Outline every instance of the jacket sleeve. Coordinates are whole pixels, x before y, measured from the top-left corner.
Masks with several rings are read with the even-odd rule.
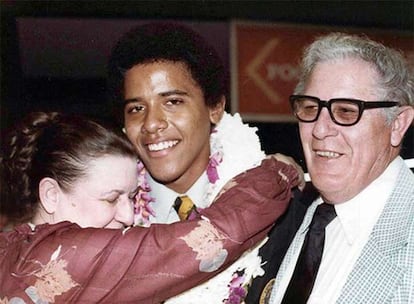
[[[81,229],[76,224],[62,223],[37,227],[35,233],[2,235],[0,246],[0,265],[2,269],[0,276],[0,298],[17,296],[26,299],[28,295],[33,301],[33,293],[39,298],[57,303],[75,302],[80,303],[158,303],[196,285],[210,278],[239,257],[244,251],[263,239],[275,220],[285,211],[291,196],[291,188],[297,184],[297,173],[293,168],[273,159],[263,161],[261,166],[250,170],[233,179],[211,207],[201,211],[200,218],[196,220],[175,223],[170,225],[156,224],[148,228],[135,227],[124,231],[105,229]]]

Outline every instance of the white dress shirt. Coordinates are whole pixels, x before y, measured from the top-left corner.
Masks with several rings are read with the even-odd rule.
[[[359,194],[347,202],[335,205],[337,216],[326,228],[326,234],[325,245],[321,262],[312,292],[307,304],[330,304],[336,301],[356,261],[369,238],[370,234],[384,207],[386,200],[390,195],[400,168],[403,164],[403,160],[398,156],[381,175]],[[309,227],[302,224],[297,233],[287,253],[293,256],[290,263],[287,263],[285,258],[278,273],[270,301],[273,304],[281,302],[294,270],[301,246],[292,246],[296,240],[302,244]],[[315,210],[317,205],[323,202],[320,197],[308,208],[307,215]],[[286,269],[282,278],[280,274],[282,268]]]
[[[148,182],[151,188],[151,192],[150,195],[156,200],[152,205],[156,215],[155,217],[150,217],[151,223],[171,223],[180,221],[178,215],[173,206],[175,201],[177,197],[184,194],[190,197],[193,202],[196,206],[200,208],[204,208],[208,207],[207,203],[203,201],[203,197],[209,182],[208,181],[207,174],[204,172],[193,185],[186,193],[178,193],[168,188],[164,185],[156,182],[152,177],[147,174]]]

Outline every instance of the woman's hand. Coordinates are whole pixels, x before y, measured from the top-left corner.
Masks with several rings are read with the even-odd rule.
[[[298,188],[302,191],[304,188],[306,184],[303,168],[291,157],[280,153],[277,153],[269,155],[268,154],[267,158],[274,158],[289,165],[291,165],[297,170],[298,174],[299,181]]]

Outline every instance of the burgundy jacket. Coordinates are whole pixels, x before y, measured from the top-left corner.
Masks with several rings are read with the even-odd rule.
[[[272,159],[264,161],[260,167],[252,169],[236,177],[211,207],[201,211],[198,219],[166,225],[154,224],[149,228],[134,227],[124,230],[88,228],[82,228],[68,221],[52,225],[46,224],[36,226],[33,230],[28,224],[21,225],[9,232],[2,232],[0,236],[0,304],[18,297],[29,303],[159,303],[210,278],[236,260],[243,252],[264,238],[274,222],[286,209],[291,196],[291,188],[297,185],[297,172],[291,167]]]

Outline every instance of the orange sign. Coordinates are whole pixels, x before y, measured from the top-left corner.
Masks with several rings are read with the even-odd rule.
[[[292,94],[298,79],[299,68],[298,64],[304,47],[312,42],[315,37],[334,31],[344,31],[344,29],[298,25],[250,23],[233,22],[232,27],[231,65],[232,69],[232,111],[240,113],[244,120],[251,121],[294,121],[288,102],[288,96]],[[346,32],[357,33],[363,33],[374,39],[392,47],[400,49],[409,57],[410,62],[414,65],[414,38],[413,33],[389,32],[370,32],[359,30],[347,29]]]

